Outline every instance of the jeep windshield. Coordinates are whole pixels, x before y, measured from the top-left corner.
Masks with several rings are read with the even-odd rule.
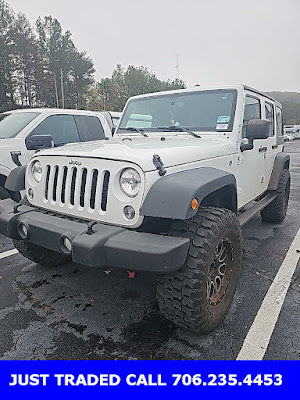
[[[136,131],[159,133],[163,131],[168,132],[184,133],[185,129],[190,131],[214,132],[218,132],[222,131],[231,132],[233,128],[233,124],[236,105],[237,94],[236,90],[223,90],[213,90],[189,92],[182,92],[158,95],[141,98],[133,99],[129,102],[123,114],[117,133],[122,134],[126,134]],[[173,127],[184,128],[184,129],[169,129]]]
[[[17,136],[19,132],[31,122],[34,118],[41,113],[35,112],[19,112],[21,113],[15,112],[17,113],[6,113],[0,114],[0,139],[4,139],[13,138]]]

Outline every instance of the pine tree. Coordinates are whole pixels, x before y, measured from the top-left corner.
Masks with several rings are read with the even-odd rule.
[[[14,79],[15,63],[15,45],[13,35],[14,37],[14,14],[10,6],[4,1],[0,0],[0,111],[5,111],[16,107],[14,96],[14,91],[16,83]]]

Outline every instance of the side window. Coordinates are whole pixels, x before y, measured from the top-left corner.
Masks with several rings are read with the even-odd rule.
[[[246,135],[246,127],[249,120],[254,119],[261,119],[261,109],[260,100],[254,97],[247,95],[246,94],[245,103],[245,107],[243,125],[243,137],[247,136]]]
[[[93,116],[82,116],[82,121],[84,122],[86,135],[86,140],[88,141],[97,140],[101,140],[105,139],[105,135],[103,127],[100,121],[97,117]]]
[[[40,135],[51,134],[53,138],[55,145],[59,145],[67,143],[77,142],[81,141],[80,140],[78,132],[73,116],[69,115],[54,115],[47,118],[43,121],[32,131],[31,135]]]
[[[265,105],[265,112],[266,118],[269,122],[269,136],[274,136],[274,108],[272,104],[266,102]]]
[[[282,112],[281,108],[280,108],[276,106],[276,124],[277,134],[278,136],[282,136],[283,134],[283,119]]]

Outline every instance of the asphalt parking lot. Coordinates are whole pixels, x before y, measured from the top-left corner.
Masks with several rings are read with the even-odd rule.
[[[30,262],[18,254],[5,253],[13,248],[12,241],[0,235],[0,359],[202,359],[206,360],[221,359],[236,359],[252,324],[271,284],[284,260],[286,254],[300,227],[300,141],[286,143],[286,150],[291,156],[292,186],[288,213],[284,223],[277,225],[263,223],[257,214],[243,229],[243,265],[239,286],[231,309],[222,325],[210,335],[200,336],[175,327],[160,315],[155,298],[155,276],[139,273],[134,279],[129,279],[125,271],[106,271],[87,268],[70,263],[49,269]],[[277,359],[300,360],[300,262],[297,266],[263,359]]]

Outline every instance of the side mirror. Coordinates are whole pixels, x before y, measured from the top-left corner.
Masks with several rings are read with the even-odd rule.
[[[28,150],[37,150],[49,148],[53,147],[53,139],[52,135],[48,134],[44,135],[33,135],[29,137],[25,140],[26,146]]]
[[[248,139],[248,143],[242,143],[240,147],[241,151],[249,150],[253,149],[253,141],[256,139],[267,139],[269,136],[269,123],[267,120],[257,119],[253,119],[248,121],[246,128],[246,138]]]
[[[246,127],[246,137],[250,140],[248,141],[252,141],[256,139],[267,139],[269,136],[269,123],[267,120],[257,119],[252,119],[254,120],[249,120]]]

